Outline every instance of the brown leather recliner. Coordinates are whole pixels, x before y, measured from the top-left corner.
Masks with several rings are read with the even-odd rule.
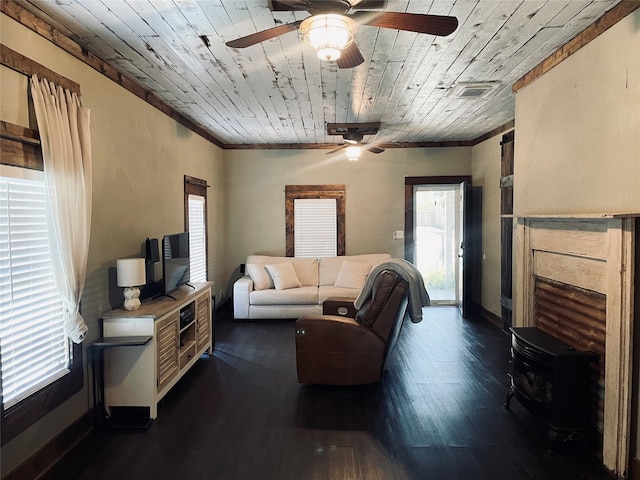
[[[355,318],[338,315],[309,315],[299,318],[295,324],[297,376],[299,383],[331,385],[355,385],[379,382],[389,354],[397,341],[407,308],[408,298],[408,283],[392,270],[384,270],[377,275],[373,283],[372,295],[357,312]],[[354,308],[342,308],[345,312]]]

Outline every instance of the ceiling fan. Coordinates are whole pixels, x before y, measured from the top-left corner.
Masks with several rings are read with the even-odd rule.
[[[368,147],[366,142],[362,142],[364,135],[376,135],[378,131],[381,123],[376,122],[372,123],[357,123],[347,124],[327,123],[327,133],[330,135],[342,135],[345,143],[340,147],[329,152],[326,154],[332,154],[345,149],[345,154],[350,161],[357,161],[363,149],[363,148],[375,154],[384,152],[384,149],[372,145]]]
[[[339,68],[352,68],[364,63],[364,58],[354,40],[358,25],[364,25],[445,36],[454,32],[458,25],[457,17],[414,13],[370,11],[384,9],[387,0],[270,0],[271,11],[307,11],[312,15],[305,19],[277,26],[227,42],[226,45],[233,48],[245,48],[276,37],[295,30],[300,30],[305,41],[313,47],[321,60],[336,61]],[[349,13],[350,10],[356,7],[360,10]]]

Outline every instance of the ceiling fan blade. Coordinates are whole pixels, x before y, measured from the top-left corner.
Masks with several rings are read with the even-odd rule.
[[[364,62],[364,58],[361,53],[355,42],[352,42],[347,48],[343,49],[341,55],[337,60],[337,66],[340,68],[352,68],[358,66]]]
[[[351,8],[356,8],[369,10],[380,9],[384,9],[387,3],[387,0],[350,0],[349,4]]]
[[[305,0],[269,0],[269,6],[271,11],[292,11],[307,10],[310,6],[309,2]]]
[[[385,150],[381,148],[373,146],[370,147],[366,149],[374,154],[378,154],[384,152]]]
[[[388,28],[442,36],[448,35],[454,32],[458,25],[457,17],[423,14],[419,14],[395,12],[384,12],[376,13],[370,12],[358,11],[350,16],[361,24],[374,26],[384,28]]]
[[[326,153],[327,155],[336,153],[342,150],[347,146],[344,145],[340,147],[330,151]]]
[[[295,22],[278,26],[252,34],[227,42],[226,45],[233,48],[243,48],[254,45],[298,29],[300,24],[303,21],[297,21]]]

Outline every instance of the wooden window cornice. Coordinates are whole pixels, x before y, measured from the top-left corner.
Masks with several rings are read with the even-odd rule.
[[[69,90],[71,92],[80,95],[80,88],[79,84],[57,73],[19,53],[0,43],[0,56],[2,65],[26,76],[30,78],[34,73],[41,79],[46,79]]]
[[[44,170],[39,132],[28,128],[2,121],[0,124],[0,163],[13,166],[38,170]]]
[[[44,170],[39,132],[36,130],[2,121],[0,125],[0,140],[1,164],[39,170]],[[59,74],[0,43],[0,63],[6,67],[30,78],[35,74],[41,79],[45,79],[78,95],[81,93],[79,84]],[[29,89],[27,92],[28,102],[31,102]],[[29,123],[35,126],[35,119]]]

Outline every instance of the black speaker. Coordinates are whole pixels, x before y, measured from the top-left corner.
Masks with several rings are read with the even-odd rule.
[[[156,263],[160,261],[158,239],[156,238],[146,238],[146,263]]]

